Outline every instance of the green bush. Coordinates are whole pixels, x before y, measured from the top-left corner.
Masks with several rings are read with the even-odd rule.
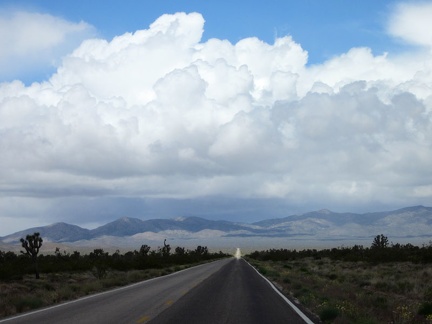
[[[335,319],[339,316],[339,311],[337,308],[330,306],[326,306],[319,312],[319,316],[321,321],[325,322],[329,321],[333,321]]]
[[[432,302],[425,302],[421,304],[418,311],[418,314],[421,315],[425,316],[432,315]]]
[[[381,296],[377,296],[374,300],[375,305],[378,307],[383,309],[387,309],[388,307],[388,299],[385,297]]]
[[[69,286],[64,286],[57,290],[58,297],[58,301],[61,301],[73,299],[75,295],[74,292],[74,290]]]
[[[26,310],[36,309],[37,308],[41,307],[45,304],[44,303],[42,299],[34,296],[25,296],[21,297],[18,297],[13,300],[12,303],[18,312],[22,312]]]
[[[128,279],[123,276],[111,276],[113,277],[106,278],[101,281],[101,283],[104,288],[108,288],[121,286],[126,284]]]
[[[432,287],[429,287],[425,290],[424,295],[424,299],[427,301],[432,302]]]
[[[398,291],[397,292],[401,294],[405,294],[411,291],[414,287],[414,286],[411,282],[405,281],[399,281],[397,284]]]
[[[83,284],[81,287],[81,291],[86,295],[99,291],[102,289],[102,286],[100,281],[94,281]]]
[[[108,273],[108,269],[106,265],[102,263],[96,263],[92,269],[92,274],[98,279],[105,279]]]
[[[379,281],[375,283],[375,288],[382,291],[389,291],[391,287],[390,286],[388,282],[383,281]]]

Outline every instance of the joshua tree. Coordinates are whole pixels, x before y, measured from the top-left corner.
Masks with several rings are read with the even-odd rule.
[[[175,249],[175,253],[178,255],[185,255],[186,251],[184,247],[176,247]]]
[[[149,246],[145,244],[141,246],[139,252],[140,255],[143,256],[147,256],[150,250],[150,246]]]
[[[388,246],[388,238],[382,234],[380,235],[378,235],[375,237],[371,246],[371,248],[376,249],[380,249],[387,248]]]
[[[206,246],[202,247],[203,246],[197,246],[196,250],[195,251],[196,254],[199,255],[207,255],[208,253],[208,248]]]
[[[164,241],[164,246],[161,251],[163,256],[166,257],[168,257],[170,254],[171,248],[169,244],[166,244],[166,238]]]
[[[109,253],[104,251],[103,249],[94,249],[94,251],[90,253],[90,255],[91,261],[93,265],[92,270],[93,275],[98,279],[102,279],[106,277],[108,273],[108,269],[107,258]]]
[[[40,279],[37,261],[37,256],[39,252],[39,250],[42,245],[43,240],[41,236],[40,238],[40,233],[36,232],[32,235],[27,235],[25,239],[23,238],[20,239],[22,246],[25,250],[25,252],[21,250],[21,253],[26,254],[30,256],[33,262],[35,271],[36,279]]]

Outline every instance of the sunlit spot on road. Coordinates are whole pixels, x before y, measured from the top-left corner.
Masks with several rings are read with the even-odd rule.
[[[240,248],[237,248],[235,253],[234,256],[236,259],[240,259],[241,257],[241,253]]]

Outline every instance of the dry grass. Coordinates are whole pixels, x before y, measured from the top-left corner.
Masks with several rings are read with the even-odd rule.
[[[432,264],[394,263],[375,264],[356,262],[334,261],[327,259],[315,260],[311,258],[306,258],[301,260],[289,261],[265,261],[247,260],[267,277],[282,287],[284,293],[295,298],[324,321],[330,323],[432,323]]]

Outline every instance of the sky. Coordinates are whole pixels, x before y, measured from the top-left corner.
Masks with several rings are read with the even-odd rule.
[[[0,8],[0,236],[34,226],[65,222],[91,228],[125,216],[147,219],[192,216],[246,222],[291,215],[326,208],[334,211],[369,212],[415,205],[432,205],[432,39],[432,3],[423,1],[342,1],[338,0],[270,1],[105,1],[1,0]]]

